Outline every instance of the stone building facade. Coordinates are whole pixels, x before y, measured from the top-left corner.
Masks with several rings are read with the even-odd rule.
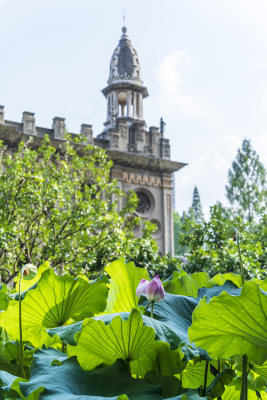
[[[168,253],[173,254],[173,222],[172,218],[173,196],[173,173],[187,164],[170,161],[170,147],[169,140],[164,137],[164,123],[161,118],[160,128],[153,126],[147,129],[143,114],[143,100],[148,96],[148,92],[141,79],[141,71],[138,56],[127,35],[126,27],[122,27],[122,35],[118,45],[115,49],[111,58],[108,84],[102,91],[107,101],[107,113],[103,132],[93,139],[92,125],[82,124],[80,132],[86,139],[87,143],[96,145],[105,149],[114,163],[111,173],[112,178],[117,179],[120,188],[124,191],[134,190],[139,198],[137,212],[144,220],[148,220],[156,224],[158,228],[154,235],[162,254]],[[39,145],[44,135],[48,134],[56,147],[63,139],[66,129],[65,118],[54,117],[51,129],[36,126],[34,113],[24,111],[21,123],[5,120],[4,107],[0,105],[0,139],[4,140],[10,146],[14,145],[21,140],[26,140],[28,136],[32,136],[33,144]],[[135,230],[136,236],[142,236],[142,226]]]

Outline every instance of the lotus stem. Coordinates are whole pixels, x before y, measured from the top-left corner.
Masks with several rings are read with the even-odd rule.
[[[131,369],[130,360],[128,359],[126,359],[126,362],[128,370],[129,376],[133,376],[131,374]]]
[[[239,257],[240,266],[241,274],[242,284],[243,286],[245,281],[244,278],[244,269],[241,255],[240,246],[239,234],[237,232],[236,235],[236,239],[238,251]]]
[[[248,395],[247,378],[247,360],[248,360],[246,355],[243,355],[242,360],[242,385],[241,389],[240,400],[246,400],[248,399]]]
[[[218,375],[220,373],[221,369],[221,365],[220,360],[217,360],[217,365]],[[222,397],[220,396],[216,398],[219,400],[222,400]]]
[[[23,362],[23,351],[22,332],[22,321],[21,302],[21,285],[23,274],[24,269],[23,267],[20,271],[19,288],[19,333],[20,337],[19,348],[19,355],[20,373],[21,377],[24,377]]]
[[[206,361],[205,367],[204,378],[203,392],[203,396],[206,396],[207,380],[208,373],[209,361]]]
[[[151,304],[151,318],[153,318],[153,313],[154,305],[154,301],[152,301]]]

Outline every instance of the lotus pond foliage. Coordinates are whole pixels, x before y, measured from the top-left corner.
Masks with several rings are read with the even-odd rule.
[[[9,291],[6,285],[1,286],[0,294],[0,399],[47,400],[162,400],[192,400],[209,399],[228,400],[267,399],[267,279],[252,279],[244,282],[240,275],[232,273],[218,274],[211,278],[206,272],[198,272],[191,275],[182,270],[176,271],[164,282],[158,277],[149,277],[147,270],[123,259],[119,259],[106,266],[104,274],[95,280],[89,281],[85,276],[76,278],[67,274],[59,276],[46,261],[35,272],[32,266],[25,268],[13,291]]]

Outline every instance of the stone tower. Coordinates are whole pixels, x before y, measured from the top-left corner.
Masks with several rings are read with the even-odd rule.
[[[148,92],[141,79],[141,70],[138,56],[127,35],[127,29],[123,26],[122,35],[118,45],[115,49],[111,58],[108,84],[102,91],[107,101],[107,114],[103,132],[97,136],[95,142],[102,147],[106,148],[110,158],[115,162],[112,171],[112,177],[117,179],[122,190],[126,192],[134,189],[139,199],[139,204],[137,210],[139,216],[156,224],[158,228],[154,235],[162,254],[168,253],[173,254],[172,191],[172,176],[173,172],[183,167],[185,164],[170,161],[170,149],[169,140],[163,137],[165,123],[161,120],[160,128],[154,126],[147,129],[143,114],[143,100],[148,96]],[[142,235],[142,226],[136,230],[137,237]]]

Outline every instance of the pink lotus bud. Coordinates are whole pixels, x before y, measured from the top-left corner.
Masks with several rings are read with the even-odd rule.
[[[164,298],[165,294],[164,288],[158,275],[156,275],[148,284],[146,290],[146,295],[148,300],[151,301],[160,301]]]
[[[142,294],[146,294],[146,289],[149,283],[149,281],[144,279],[141,279],[141,280],[138,285],[136,291],[137,298],[138,297],[142,296],[140,295]]]

